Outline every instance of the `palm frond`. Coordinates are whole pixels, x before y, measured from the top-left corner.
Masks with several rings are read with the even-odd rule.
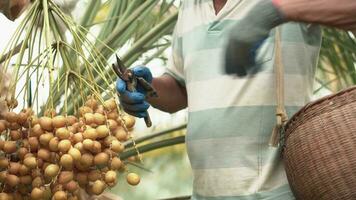
[[[323,29],[323,40],[318,68],[316,75],[316,80],[320,83],[321,87],[316,89],[316,92],[323,88],[325,88],[333,92],[340,90],[343,88],[356,84],[356,41],[355,37],[352,33],[328,28]]]

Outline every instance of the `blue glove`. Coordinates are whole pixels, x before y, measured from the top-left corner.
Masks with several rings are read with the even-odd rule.
[[[256,58],[256,52],[263,43],[268,37],[271,29],[281,24],[285,21],[281,12],[276,7],[271,0],[260,0],[260,2],[255,5],[244,18],[238,21],[234,26],[229,36],[229,41],[226,49],[225,56],[225,70],[227,74],[236,74],[239,76],[244,76],[251,72],[251,71],[255,71],[254,66],[256,66],[255,56]]]
[[[119,99],[122,106],[125,111],[126,112],[131,115],[141,118],[147,117],[147,109],[149,108],[150,104],[145,100],[146,90],[139,84],[137,84],[135,92],[131,92],[127,90],[127,87],[126,82],[119,78],[118,77],[116,84],[116,88],[120,95]],[[132,70],[135,76],[144,78],[147,82],[152,83],[152,79],[153,79],[152,75],[150,71],[147,67],[142,66],[138,66],[133,68],[132,69]]]

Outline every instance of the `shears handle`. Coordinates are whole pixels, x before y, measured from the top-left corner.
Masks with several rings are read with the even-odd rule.
[[[136,90],[136,86],[138,81],[138,77],[137,77],[132,74],[132,76],[129,81],[126,81],[127,86],[127,90],[131,92],[135,92]],[[146,113],[146,117],[144,117],[144,120],[147,127],[151,127],[152,126],[152,122],[149,114],[147,110],[145,113]]]
[[[129,69],[127,69],[117,55],[116,54],[117,64],[112,64],[113,69],[117,76],[126,82],[127,88],[128,91],[132,92],[136,91],[137,82],[138,83],[147,91],[148,96],[152,97],[156,97],[158,96],[156,92],[152,86],[145,80],[141,77],[136,77],[133,72]],[[152,126],[152,122],[149,114],[147,110],[146,112],[146,117],[144,117],[144,120],[147,127],[151,127]]]

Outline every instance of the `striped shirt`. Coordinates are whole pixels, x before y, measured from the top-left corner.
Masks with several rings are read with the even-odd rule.
[[[272,129],[275,123],[275,77],[273,65],[274,61],[274,30],[270,36],[257,52],[257,61],[262,72],[242,78],[224,74],[224,48],[226,44],[228,32],[234,23],[242,19],[257,0],[229,0],[220,12],[216,16],[212,0],[185,0],[182,4],[173,39],[173,52],[166,72],[187,88],[189,117],[186,140],[187,150],[193,171],[194,179],[192,200],[289,200],[294,198],[290,190],[278,149],[269,147],[268,142]],[[321,33],[319,27],[304,24],[291,23],[281,26],[283,61],[285,68],[285,103],[289,116],[296,112],[299,108],[309,101],[312,95],[315,69],[321,42]]]

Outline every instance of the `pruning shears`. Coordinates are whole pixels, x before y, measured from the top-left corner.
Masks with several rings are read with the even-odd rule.
[[[119,57],[116,54],[116,59],[117,63],[112,65],[114,71],[119,78],[126,82],[127,90],[131,92],[135,92],[137,84],[139,84],[147,91],[146,96],[153,97],[158,97],[157,93],[150,83],[147,82],[144,78],[136,76],[135,75],[131,69],[127,69],[126,67]],[[147,127],[151,127],[152,126],[152,122],[150,118],[149,114],[146,110],[146,116],[144,119]]]

